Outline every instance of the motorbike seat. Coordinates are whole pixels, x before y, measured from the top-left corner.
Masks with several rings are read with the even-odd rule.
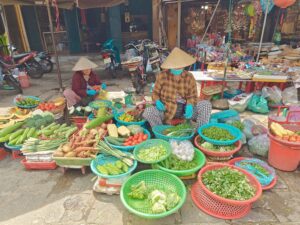
[[[31,53],[21,53],[23,54],[18,54],[13,56],[14,60],[18,60],[23,58],[29,55]]]

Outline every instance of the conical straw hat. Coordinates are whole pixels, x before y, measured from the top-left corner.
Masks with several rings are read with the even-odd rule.
[[[197,60],[184,51],[179,48],[175,47],[166,59],[161,66],[162,69],[177,69],[186,67],[191,65],[195,63],[196,61]]]
[[[85,57],[81,57],[75,65],[72,70],[75,71],[80,71],[88,69],[92,69],[97,67],[99,66]]]

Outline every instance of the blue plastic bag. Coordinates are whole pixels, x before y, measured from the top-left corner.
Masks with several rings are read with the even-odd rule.
[[[267,100],[262,96],[261,96],[254,94],[251,98],[248,104],[248,108],[249,110],[254,112],[257,113],[265,114],[269,112],[269,109]]]

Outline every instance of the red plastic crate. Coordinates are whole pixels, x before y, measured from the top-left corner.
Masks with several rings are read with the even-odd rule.
[[[23,156],[21,151],[19,150],[12,150],[12,159],[20,159],[25,157]]]
[[[8,151],[7,153],[4,148],[0,148],[0,160],[2,160],[8,155]]]
[[[24,158],[21,162],[27,170],[55,170],[57,167],[57,163],[56,165],[55,161],[49,162],[27,162],[26,158],[25,160]]]

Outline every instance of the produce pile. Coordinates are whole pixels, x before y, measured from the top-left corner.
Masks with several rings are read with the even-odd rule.
[[[13,108],[9,110],[9,114],[1,115],[0,116],[0,129],[2,129],[9,126],[21,121],[23,121],[31,116],[31,112],[27,109]]]
[[[153,145],[155,146],[148,147],[146,146],[138,151],[136,156],[139,161],[151,163],[152,162],[160,161],[164,159],[168,153],[167,149],[162,145]]]
[[[192,135],[194,133],[194,129],[190,124],[186,123],[182,124],[181,124],[174,126],[168,128],[163,131],[163,134],[169,137],[184,137]]]
[[[140,111],[136,109],[122,114],[117,118],[121,121],[128,122],[139,122],[143,120],[143,119],[141,115],[142,111]]]
[[[46,151],[53,151],[57,149],[60,146],[67,141],[64,137],[64,139],[48,140],[41,140],[37,138],[28,138],[30,139],[26,140],[21,149],[22,153],[34,153]]]
[[[158,188],[151,186],[146,185],[145,181],[141,181],[141,182],[131,186],[131,192],[127,194],[131,198],[137,200],[143,201],[145,205],[149,206],[151,209],[152,214],[158,214],[163,213],[172,209],[176,207],[180,201],[181,200],[180,196],[176,193],[169,190],[164,190],[162,187]]]
[[[203,129],[203,135],[204,135],[209,138],[215,140],[224,141],[233,140],[235,137],[227,130],[219,127],[213,126]]]
[[[16,123],[9,126],[7,126],[0,131],[0,142],[6,142],[11,146],[19,146],[23,144],[27,139],[33,137],[33,138],[38,136],[38,130],[48,125],[54,121],[53,115],[48,113],[42,113],[44,114],[40,114],[32,115],[28,118],[21,122],[16,122]]]
[[[160,163],[160,165],[168,169],[175,170],[189,170],[195,168],[198,164],[197,165],[197,160],[198,159],[194,158],[190,161],[183,160],[178,158],[176,155],[172,154],[168,157],[168,158]]]
[[[270,131],[271,129],[272,134],[274,134],[278,139],[291,142],[300,142],[300,131],[294,132],[290,130],[286,129],[282,126],[279,124],[275,122],[272,122],[270,126]]]
[[[122,126],[118,127],[114,124],[109,124],[108,127],[108,135],[105,139],[108,143],[117,146],[134,146],[143,142],[148,139],[148,135],[144,133],[144,129],[141,126],[137,125]]]
[[[120,160],[115,161],[117,162],[111,163],[106,163],[101,165],[97,165],[97,168],[98,172],[104,175],[119,175],[125,173],[129,171],[129,169],[128,165]]]
[[[58,97],[52,100],[53,101],[43,102],[39,103],[38,108],[39,109],[43,111],[47,111],[51,112],[56,110],[60,108],[65,105],[65,99],[62,97]]]
[[[223,146],[221,145],[215,145],[211,143],[203,141],[202,139],[199,144],[204,148],[207,150],[215,152],[226,152],[234,150],[236,148],[235,144]]]
[[[241,201],[250,199],[255,196],[256,190],[251,184],[248,179],[246,175],[236,169],[224,166],[224,167],[212,170],[206,171],[202,176],[202,181],[205,186],[212,192],[217,195],[227,199],[236,200]]]
[[[15,102],[18,107],[25,108],[31,108],[35,107],[39,105],[40,101],[41,100],[37,99],[27,96],[18,96],[15,98]]]
[[[59,124],[54,122],[49,125],[45,127],[40,129],[37,133],[38,137],[42,139],[68,139],[73,133],[77,131],[78,128],[77,127],[73,125],[69,126],[66,124]]]

